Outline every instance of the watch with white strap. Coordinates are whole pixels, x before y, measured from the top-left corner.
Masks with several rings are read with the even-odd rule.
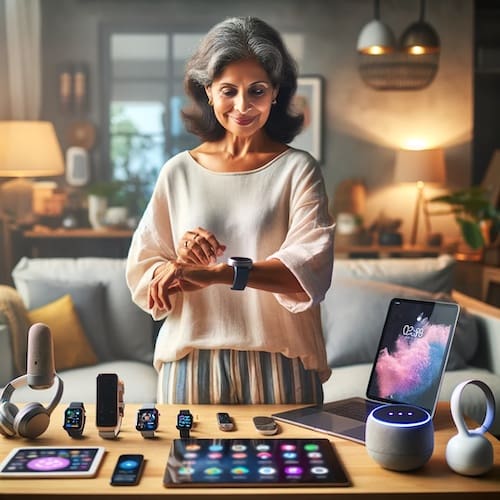
[[[137,412],[136,426],[136,430],[140,431],[141,435],[145,438],[153,438],[158,427],[159,421],[159,412],[156,408],[154,403],[147,403],[142,406]]]
[[[124,412],[124,385],[123,381],[119,379],[117,374],[113,373],[102,373],[97,376],[97,393],[96,416],[96,425],[98,429],[100,437],[104,439],[115,439],[118,435],[120,431]]]

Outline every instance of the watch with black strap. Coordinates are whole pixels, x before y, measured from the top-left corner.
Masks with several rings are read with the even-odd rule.
[[[64,414],[64,418],[63,427],[71,438],[81,438],[84,430],[86,420],[86,416],[84,404],[81,402],[71,402],[67,409],[65,410]]]
[[[188,439],[190,436],[190,431],[192,427],[193,423],[193,416],[188,409],[186,410],[180,410],[177,416],[177,423],[176,428],[179,430],[181,439]]]

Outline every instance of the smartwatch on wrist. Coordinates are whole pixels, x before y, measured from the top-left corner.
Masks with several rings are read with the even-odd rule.
[[[141,435],[145,438],[153,438],[156,430],[157,430],[159,422],[159,412],[155,407],[155,403],[149,403],[143,405],[137,412],[136,426],[136,430],[140,431]]]
[[[65,410],[64,414],[64,418],[63,427],[71,438],[81,438],[84,430],[86,419],[84,404],[81,402],[71,402],[67,409]]]
[[[115,373],[102,373],[97,376],[97,392],[96,415],[96,425],[98,429],[100,437],[104,439],[113,439],[117,437],[120,431],[122,420],[124,413],[124,402],[123,398],[124,392],[124,384]]]
[[[190,431],[192,427],[193,423],[193,416],[189,410],[181,410],[177,416],[177,423],[176,428],[179,430],[181,439],[186,439],[190,437]]]
[[[232,290],[244,290],[248,282],[249,274],[253,264],[253,262],[250,258],[244,257],[229,257],[227,263],[229,266],[233,267],[234,274],[233,281]]]

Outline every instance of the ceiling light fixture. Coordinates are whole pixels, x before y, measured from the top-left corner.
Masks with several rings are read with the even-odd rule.
[[[404,32],[398,47],[394,42],[394,36],[389,27],[379,20],[379,1],[375,0],[375,19],[370,22],[363,27],[358,38],[357,47],[359,62],[359,71],[364,83],[376,90],[417,90],[427,87],[433,80],[437,72],[439,59],[440,47],[439,37],[433,27],[425,21],[425,0],[420,0],[420,17],[418,21],[411,24]]]
[[[411,24],[404,32],[401,38],[400,47],[405,51],[410,54],[418,55],[423,54],[431,54],[439,52],[440,48],[440,42],[438,34],[433,27],[424,20],[425,16],[425,0],[420,0],[420,13],[419,20]]]
[[[396,44],[396,40],[391,28],[380,20],[380,9],[379,0],[375,0],[374,5],[374,19],[372,20],[364,26],[359,35],[357,43],[357,49],[360,54],[378,55],[390,53],[394,51]]]

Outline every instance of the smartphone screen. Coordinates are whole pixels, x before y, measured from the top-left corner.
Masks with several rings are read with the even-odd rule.
[[[112,485],[135,485],[139,482],[143,467],[144,461],[144,456],[140,454],[125,454],[119,456],[110,481]]]

